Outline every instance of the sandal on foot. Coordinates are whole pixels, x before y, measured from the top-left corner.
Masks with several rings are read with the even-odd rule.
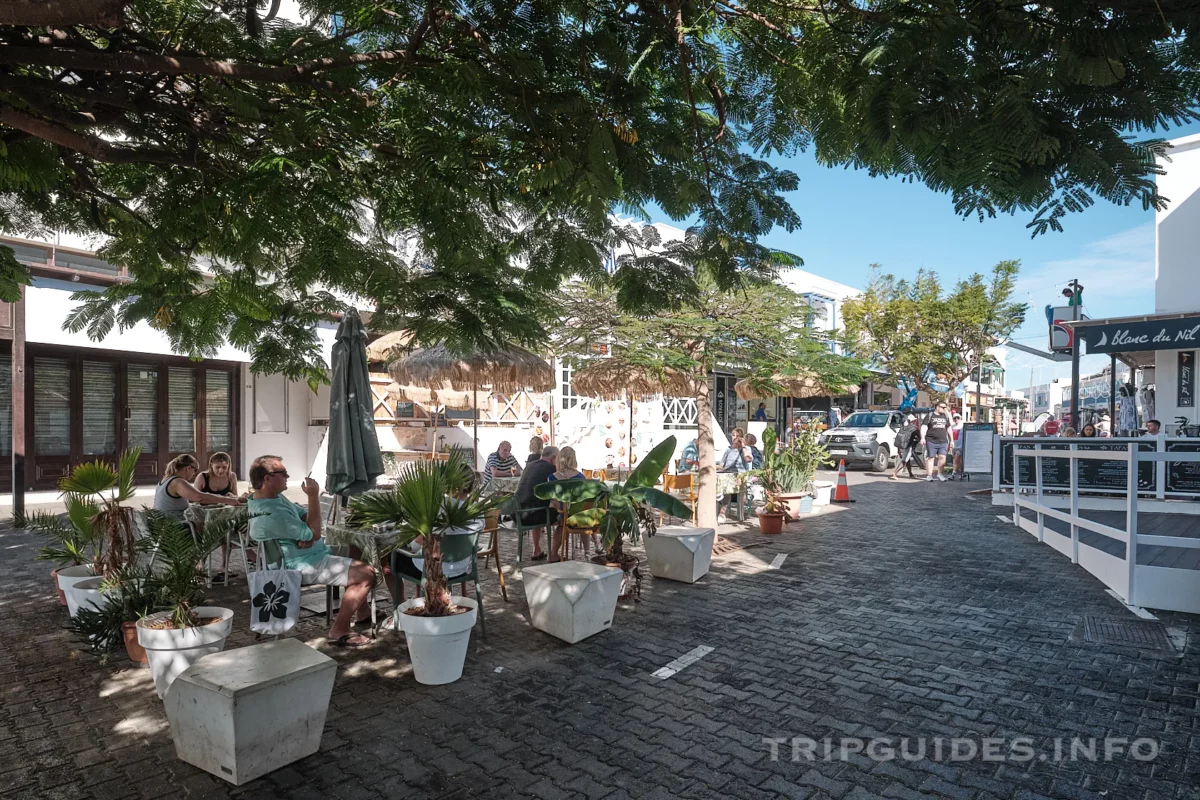
[[[533,561],[539,561],[544,560],[548,557],[547,553],[543,552],[543,553],[536,555],[532,556],[531,559]]]
[[[331,638],[326,640],[328,645],[341,648],[359,648],[364,647],[372,643],[372,640],[359,634],[350,633],[342,636],[336,639]],[[358,641],[352,641],[352,638],[358,636]]]

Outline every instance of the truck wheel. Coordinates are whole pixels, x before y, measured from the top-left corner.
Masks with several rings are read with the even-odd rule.
[[[872,464],[872,469],[876,472],[886,472],[891,464],[890,451],[884,444],[878,448],[876,456]]]

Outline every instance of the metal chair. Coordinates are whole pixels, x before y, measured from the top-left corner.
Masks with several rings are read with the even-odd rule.
[[[486,626],[482,593],[478,576],[478,548],[479,532],[444,535],[441,538],[441,552],[443,564],[470,559],[469,569],[463,574],[445,578],[449,588],[459,584],[464,597],[467,583],[474,583],[481,632],[486,636]],[[391,554],[391,569],[395,582],[395,589],[392,593],[394,626],[399,630],[398,618],[400,601],[399,583],[407,581],[418,587],[418,591],[423,590],[426,583],[423,573],[419,580],[412,574],[402,569],[404,558],[420,557],[420,553],[414,551],[394,550]]]
[[[518,540],[517,545],[517,563],[521,562],[523,558],[523,544],[525,536],[531,534],[534,530],[543,529],[547,537],[547,547],[551,544],[550,539],[552,526],[549,520],[549,512],[546,507],[520,508],[516,496],[506,499],[500,508],[501,513],[511,517],[513,528],[517,533]],[[547,521],[542,523],[524,523],[526,513],[542,512],[547,514]]]
[[[258,559],[258,569],[281,569],[284,562],[282,551],[278,541],[269,539],[261,541],[250,539],[257,544],[262,554],[262,558]],[[332,625],[334,606],[334,601],[340,597],[339,587],[326,584],[306,584],[310,587],[314,586],[323,587],[326,593],[326,623]]]

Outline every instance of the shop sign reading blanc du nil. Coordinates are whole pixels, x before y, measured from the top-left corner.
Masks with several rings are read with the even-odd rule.
[[[1200,346],[1200,316],[1179,319],[1089,326],[1079,329],[1080,336],[1087,344],[1087,354],[1131,352],[1193,348]]]

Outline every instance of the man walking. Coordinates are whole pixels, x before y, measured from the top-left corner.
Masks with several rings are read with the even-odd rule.
[[[934,412],[930,414],[921,430],[922,440],[926,446],[927,455],[929,459],[928,466],[927,482],[933,481],[935,472],[939,481],[946,481],[942,471],[952,447],[951,434],[953,423],[948,411],[948,405],[944,402],[939,402]]]

